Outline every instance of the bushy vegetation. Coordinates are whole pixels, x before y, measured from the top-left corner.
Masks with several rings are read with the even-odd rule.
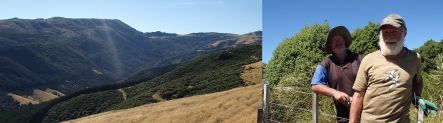
[[[315,65],[320,62],[325,55],[323,51],[327,34],[330,28],[327,23],[317,24],[311,26],[307,26],[300,30],[300,32],[292,37],[285,39],[275,50],[271,59],[266,67],[266,73],[265,78],[269,81],[271,85],[278,86],[283,86],[304,87],[308,85],[309,79],[315,68],[314,64]]]
[[[432,40],[428,40],[424,45],[417,49],[415,50],[421,55],[422,59],[422,68],[425,72],[429,72],[433,70],[437,69],[438,64],[437,59],[438,61],[437,56],[443,53],[443,40],[439,42],[437,42],[431,39]]]
[[[46,114],[46,118],[44,118],[43,122],[54,122],[54,123],[77,118],[87,115],[95,114],[100,112],[107,111],[107,107],[108,108],[113,105],[120,103],[123,101],[123,97],[121,93],[115,90],[107,90],[109,91],[97,92],[99,93],[86,94],[75,97],[64,102],[58,104],[52,107]]]
[[[422,77],[424,81],[424,88],[422,96],[426,99],[430,100],[439,104],[441,108],[443,105],[443,89],[442,91],[443,85],[443,40],[439,42],[435,42],[431,40],[427,42],[422,46],[415,50],[420,53],[422,57],[422,61],[423,75]]]
[[[378,30],[379,26],[377,23],[369,22],[365,27],[356,29],[353,33],[352,31],[352,39],[353,41],[349,49],[354,52],[362,55],[366,55],[374,51],[379,49],[378,44]]]

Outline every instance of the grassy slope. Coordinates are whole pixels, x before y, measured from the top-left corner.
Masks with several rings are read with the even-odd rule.
[[[202,95],[195,96],[173,100],[139,106],[134,108],[112,111],[89,116],[66,122],[69,123],[101,123],[124,122],[155,122],[159,123],[182,122],[224,122],[229,123],[236,122],[240,122],[244,123],[249,122],[256,122],[256,111],[261,105],[261,95],[262,85],[252,85],[254,86],[241,87],[225,91]]]

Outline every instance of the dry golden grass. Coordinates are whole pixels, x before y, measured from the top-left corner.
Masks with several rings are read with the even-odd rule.
[[[34,89],[32,94],[30,95],[32,96],[22,96],[12,93],[8,93],[7,95],[12,97],[13,100],[17,102],[21,105],[28,104],[36,104],[47,101],[57,98],[61,96],[64,96],[64,94],[58,91],[51,89],[50,90],[49,88],[44,91],[38,89]]]
[[[237,44],[250,44],[254,42],[255,41],[260,40],[258,39],[262,38],[261,36],[253,35],[243,35],[239,37]]]
[[[202,122],[209,123],[249,123],[256,122],[257,109],[261,107],[261,95],[262,85],[255,85],[253,86],[241,87],[221,92],[214,93],[184,98],[145,105],[129,109],[106,112],[73,120],[65,122],[67,123],[116,123],[114,122],[123,123],[132,123],[136,122],[147,123],[153,122],[158,123],[198,123]]]
[[[126,92],[122,89],[118,89],[119,92],[122,93],[122,96],[124,100],[127,100],[127,96]]]
[[[39,102],[35,100],[26,98],[15,94],[13,93],[8,93],[7,95],[12,97],[13,100],[17,102],[21,105],[30,104],[38,104]]]
[[[263,65],[261,61],[258,62],[246,65],[243,66],[243,72],[241,73],[241,77],[244,81],[246,85],[255,85],[261,83],[263,75],[262,72]]]
[[[50,101],[48,100],[54,99],[60,96],[54,95],[54,94],[43,91],[42,90],[34,89],[33,91],[32,98],[36,99],[37,101],[41,102]]]
[[[263,36],[252,34],[253,35],[245,34],[247,35],[242,35],[237,38],[229,39],[220,40],[216,41],[210,45],[214,47],[222,45],[224,45],[224,44],[229,42],[233,40],[236,40],[235,44],[252,44],[258,41],[260,42],[262,37]]]
[[[162,98],[159,91],[158,91],[152,95],[152,98],[157,101],[159,102],[166,101],[166,100]]]

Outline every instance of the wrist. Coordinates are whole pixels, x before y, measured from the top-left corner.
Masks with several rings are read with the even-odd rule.
[[[335,90],[334,89],[331,93],[332,97],[335,97],[335,94],[338,92]]]

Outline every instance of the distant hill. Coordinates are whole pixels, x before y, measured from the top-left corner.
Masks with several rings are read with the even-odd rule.
[[[153,78],[171,70],[176,66],[198,56],[209,52],[228,47],[235,47],[247,44],[256,44],[261,42],[261,35],[256,35],[262,32],[255,32],[242,35],[222,33],[193,33],[184,35],[180,35],[172,33],[156,32],[146,33],[140,32],[119,20],[113,19],[74,19],[59,17],[44,19],[20,19],[16,18],[3,20],[0,21],[0,112],[18,108],[20,104],[7,94],[10,93],[23,97],[31,96],[34,90],[41,90],[52,89],[65,94],[69,94],[86,88],[117,83],[127,80],[136,80]],[[213,43],[224,41],[226,45],[222,45],[212,46]],[[241,37],[249,37],[253,36],[245,41]],[[167,69],[154,69],[156,68],[169,68]]]
[[[206,55],[195,58],[190,61],[178,66],[173,70],[155,78],[150,80],[142,80],[135,85],[123,88],[95,88],[100,91],[93,90],[78,94],[75,96],[69,95],[55,100],[29,107],[25,107],[19,110],[10,112],[0,113],[0,122],[15,122],[19,121],[23,122],[59,122],[82,117],[103,112],[120,109],[125,109],[152,103],[160,102],[197,95],[223,91],[248,85],[252,85],[260,83],[257,79],[252,79],[253,74],[260,74],[258,71],[262,69],[259,62],[261,61],[261,45],[247,45],[234,48],[229,48],[217,50]]]
[[[254,86],[240,87],[225,91],[189,97],[179,99],[156,103],[144,105],[128,109],[112,111],[102,113],[68,121],[61,123],[106,123],[129,122],[144,122],[167,123],[188,123],[206,122],[211,123],[231,123],[235,122],[242,123],[255,123],[257,118],[257,109],[261,107],[262,102],[261,98],[262,90],[262,85],[252,85]]]

